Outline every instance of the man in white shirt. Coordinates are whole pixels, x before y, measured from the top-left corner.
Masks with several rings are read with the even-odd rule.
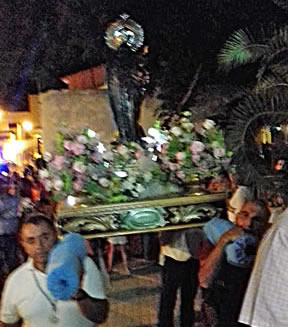
[[[158,318],[158,327],[170,327],[174,326],[174,311],[176,303],[178,288],[180,291],[181,298],[180,313],[180,327],[192,327],[194,320],[194,315],[193,304],[198,285],[198,280],[197,276],[199,267],[198,253],[198,249],[201,243],[203,235],[202,231],[197,229],[192,230],[172,231],[162,233],[160,238],[161,244],[161,254],[163,257],[164,265],[162,269],[162,287],[160,299]]]
[[[275,223],[270,228],[264,237],[261,243],[257,254],[255,263],[242,306],[239,321],[247,325],[254,327],[284,327],[288,326],[288,313],[287,309],[288,303],[288,262],[287,258],[288,246],[288,209],[286,209]]]
[[[51,327],[55,326],[68,327],[91,327],[106,320],[108,313],[108,302],[105,295],[100,272],[92,260],[88,257],[84,258],[83,267],[84,274],[81,283],[81,287],[73,297],[67,301],[57,301],[52,297],[47,288],[47,277],[45,270],[49,253],[57,239],[57,234],[53,224],[49,219],[41,215],[30,217],[24,221],[20,229],[19,236],[20,242],[29,258],[27,262],[22,265],[10,274],[6,282],[2,296],[1,307],[1,321],[4,327],[19,327],[23,325],[26,327]]]

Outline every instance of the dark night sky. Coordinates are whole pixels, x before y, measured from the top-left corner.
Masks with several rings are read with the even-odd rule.
[[[129,0],[65,0],[61,1],[55,0],[11,0],[0,3],[0,58],[1,72],[0,83],[1,97],[16,104],[22,94],[36,90],[36,86],[42,90],[58,87],[57,77],[105,62],[105,44],[103,39],[105,28],[108,22],[118,17],[120,13],[127,12],[135,20],[142,25],[145,31],[145,42],[150,46],[151,76],[160,79],[162,72],[159,62],[166,62],[166,73],[170,74],[172,80],[175,73],[175,80],[188,79],[201,61],[211,73],[215,67],[215,57],[219,49],[233,30],[248,26],[253,29],[270,22],[285,23],[288,17],[270,0],[180,0],[175,1],[163,0],[145,0],[141,1]]]

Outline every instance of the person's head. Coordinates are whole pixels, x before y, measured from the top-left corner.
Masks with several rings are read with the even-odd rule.
[[[47,198],[43,197],[45,198],[41,198],[39,202],[37,203],[36,208],[39,212],[43,214],[48,218],[53,221],[55,220],[55,212],[53,204],[51,200]]]
[[[0,182],[0,196],[1,196],[5,195],[9,193],[9,188],[10,190],[11,184],[9,182],[8,178],[4,178],[6,179],[1,179]]]
[[[205,182],[206,190],[212,193],[223,192],[230,190],[231,186],[231,185],[228,173],[224,172],[220,174],[216,177],[208,177]]]
[[[253,201],[248,201],[244,203],[241,209],[236,216],[236,225],[243,228],[245,230],[258,234],[263,232],[268,222],[270,216],[270,212],[265,202],[261,200],[255,200]]]
[[[33,261],[35,267],[41,270],[45,269],[45,266],[47,262],[49,253],[55,243],[57,239],[57,232],[55,227],[53,223],[50,219],[43,215],[39,214],[40,215],[29,216],[25,218],[19,228],[19,241],[23,248],[25,252]]]
[[[28,167],[30,166],[26,167],[23,173],[24,178],[29,179],[31,181],[33,181],[33,171]]]

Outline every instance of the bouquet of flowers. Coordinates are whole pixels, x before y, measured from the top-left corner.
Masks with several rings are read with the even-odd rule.
[[[216,177],[223,170],[227,170],[231,160],[232,152],[227,151],[225,147],[222,131],[218,128],[213,120],[206,120],[195,122],[192,121],[191,112],[184,112],[178,115],[174,115],[164,127],[158,125],[158,133],[162,133],[162,139],[166,139],[166,143],[162,142],[161,147],[157,146],[159,153],[159,157],[161,161],[161,169],[170,175],[170,180],[176,183],[182,183],[186,184],[192,182],[196,179],[202,179],[206,177]],[[152,137],[158,134],[153,129]]]

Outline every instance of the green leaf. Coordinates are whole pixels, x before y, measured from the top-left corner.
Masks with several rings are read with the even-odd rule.
[[[57,134],[56,132],[56,150],[58,154],[63,154],[64,152],[64,135],[62,133],[58,132]]]
[[[167,147],[167,153],[168,157],[173,158],[174,158],[177,152],[182,151],[183,145],[179,140],[178,138],[174,136],[170,141]]]
[[[68,194],[70,193],[70,192],[73,188],[72,177],[72,173],[69,171],[67,171],[62,174],[62,180],[64,184],[62,190],[64,192]]]
[[[248,34],[244,30],[240,29],[232,34],[225,43],[218,56],[218,62],[223,68],[228,70],[250,62],[254,62],[263,55],[263,47],[267,47],[265,45],[253,43],[254,42]]]
[[[92,181],[88,181],[84,186],[84,188],[88,193],[88,194],[92,195],[98,193],[102,194],[102,189],[98,183]]]

